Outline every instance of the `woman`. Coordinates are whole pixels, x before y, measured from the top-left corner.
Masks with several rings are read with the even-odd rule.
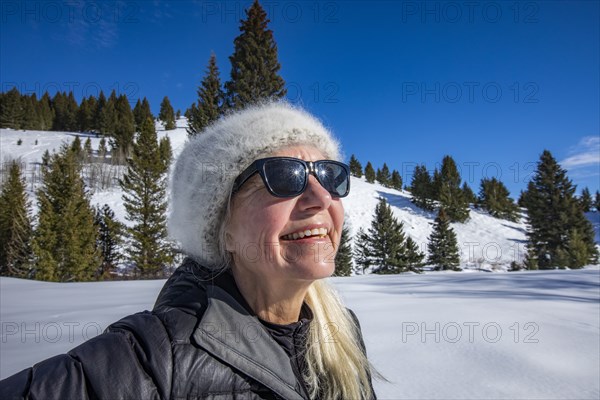
[[[333,274],[335,253],[340,240],[344,215],[341,200],[349,191],[349,168],[341,163],[338,144],[320,122],[306,113],[283,103],[269,103],[226,116],[189,141],[177,161],[172,178],[169,229],[188,257],[165,284],[152,311],[134,314],[110,326],[105,333],[60,356],[45,361],[0,382],[0,398],[125,398],[148,399],[184,398],[221,399],[349,399],[374,398],[368,363],[356,316],[344,307],[335,293],[322,279]]]

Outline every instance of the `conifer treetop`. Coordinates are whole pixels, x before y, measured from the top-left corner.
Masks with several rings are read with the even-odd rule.
[[[192,104],[189,110],[188,117],[188,126],[187,131],[190,136],[198,134],[207,126],[218,119],[224,113],[224,94],[221,88],[220,76],[217,64],[216,56],[213,51],[211,54],[205,76],[197,90],[198,99],[196,104]]]
[[[281,67],[277,58],[277,47],[272,32],[268,27],[269,20],[266,13],[259,2],[255,0],[246,13],[246,19],[240,21],[240,35],[234,39],[234,53],[230,56],[231,66],[231,80],[225,83],[227,106],[236,109],[240,109],[265,99],[278,98],[285,96],[286,92],[284,79],[277,73]]]

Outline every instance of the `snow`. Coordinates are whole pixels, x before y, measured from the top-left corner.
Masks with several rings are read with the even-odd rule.
[[[369,275],[331,279],[361,321],[369,356],[375,366],[390,382],[376,382],[377,395],[383,399],[515,399],[599,399],[600,393],[600,266],[571,271],[505,272],[511,261],[522,261],[525,252],[526,228],[524,221],[510,222],[492,217],[483,211],[472,209],[470,218],[465,224],[453,223],[461,251],[461,267],[468,273],[430,272],[420,275],[381,276]],[[49,283],[0,278],[0,378],[4,378],[43,359],[66,351],[103,330],[111,323],[128,314],[151,308],[164,281],[135,281],[80,283]],[[410,194],[352,178],[350,195],[343,200],[352,235],[369,227],[379,197],[385,197],[408,235],[425,251],[435,214],[421,210],[410,202]],[[83,142],[89,136],[95,151],[101,139],[93,135],[62,132],[19,131],[0,129],[0,165],[19,157],[26,165],[27,186],[35,213],[35,189],[40,181],[34,174],[45,150],[58,150],[62,143],[70,143],[78,134]],[[119,186],[90,190],[92,204],[109,204],[118,219],[127,223]],[[185,120],[180,119],[176,130],[166,131],[157,123],[158,138],[168,135],[176,158],[187,139]],[[594,226],[596,239],[600,243],[600,212],[591,212],[586,214]],[[504,272],[490,274],[478,271]]]
[[[347,305],[355,311],[361,323],[369,358],[377,369],[390,382],[374,381],[379,399],[598,399],[600,395],[600,267],[594,266],[581,270],[522,272],[496,274],[474,273],[456,273],[386,276],[370,275],[330,279],[340,292]],[[165,280],[79,283],[52,283],[0,278],[1,339],[0,344],[0,380],[52,355],[65,352],[102,331],[112,322],[132,313],[151,308]]]

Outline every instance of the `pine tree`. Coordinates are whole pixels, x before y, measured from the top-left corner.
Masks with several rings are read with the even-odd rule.
[[[381,185],[386,187],[390,187],[391,175],[389,169],[389,168],[385,162],[381,170],[378,169],[376,174],[376,178],[377,180]]]
[[[586,186],[582,191],[579,199],[579,203],[581,208],[583,212],[589,212],[592,207],[592,203],[593,203],[591,195],[589,190]]]
[[[102,262],[97,273],[98,279],[109,279],[116,269],[123,256],[120,251],[123,241],[122,237],[125,231],[125,226],[116,219],[113,210],[106,204],[101,208],[97,208],[94,222],[99,232],[97,246],[100,250],[102,257]]]
[[[363,174],[362,167],[361,163],[357,159],[354,154],[352,154],[350,159],[349,164],[350,171],[352,176],[354,176],[358,178],[361,178]]]
[[[411,237],[407,237],[405,247],[405,251],[403,255],[405,264],[411,271],[419,273],[423,271],[421,269],[425,255],[425,254],[420,251],[417,244]]]
[[[98,103],[100,109],[99,120],[99,128],[101,133],[106,136],[113,136],[115,132],[116,118],[116,109],[117,97],[116,92],[114,89],[108,99],[103,102],[103,93],[101,92],[100,96]]]
[[[419,207],[429,211],[433,211],[433,186],[430,175],[425,166],[426,165],[417,165],[414,170],[410,189],[412,196],[412,202]]]
[[[404,272],[408,270],[407,259],[406,239],[403,229],[403,224],[393,216],[391,208],[387,203],[385,199],[381,198],[375,210],[375,214],[367,233],[360,238],[360,251],[361,255],[357,261],[361,263],[365,262],[365,258],[369,259],[366,264],[376,266],[373,272],[387,274]]]
[[[363,228],[359,228],[359,229],[355,237],[355,240],[353,254],[356,264],[357,272],[364,274],[367,269],[372,265],[372,262],[370,250],[369,239],[368,235],[364,232]]]
[[[168,169],[171,163],[173,156],[171,144],[170,140],[168,136],[164,136],[159,142],[159,151],[161,160],[165,166],[165,167],[168,171]]]
[[[121,95],[115,100],[114,115],[113,137],[114,139],[113,148],[121,151],[124,156],[129,156],[133,145],[135,130],[135,123],[134,116],[127,98],[125,95]]]
[[[436,270],[461,270],[458,267],[460,263],[459,252],[456,235],[450,225],[450,220],[446,213],[444,208],[440,207],[437,218],[435,219],[434,228],[428,240],[428,246],[429,256],[426,263],[434,266]]]
[[[172,130],[176,128],[174,111],[169,100],[166,95],[161,103],[159,115],[159,120],[163,122],[165,130]]]
[[[461,178],[455,163],[451,156],[445,156],[442,162],[442,166],[437,185],[434,177],[434,187],[438,187],[439,195],[438,200],[452,222],[465,222],[469,216],[469,211],[468,204],[460,187]]]
[[[352,250],[350,240],[350,235],[349,228],[345,222],[343,227],[340,241],[335,258],[335,267],[334,276],[350,276],[352,271]]]
[[[531,270],[538,270],[539,266],[538,261],[535,255],[535,250],[534,252],[532,245],[531,247],[531,243],[527,243],[526,248],[527,251],[525,256],[524,265],[526,269]]]
[[[146,115],[147,118],[150,118],[153,122],[155,119],[155,118],[151,110],[150,104],[146,97],[144,97],[142,101],[142,109]]]
[[[92,159],[93,152],[92,145],[90,137],[87,137],[86,141],[85,141],[83,149],[84,159],[86,162],[90,162]]]
[[[107,104],[107,100],[102,90],[101,89],[96,103],[96,107],[93,113],[92,121],[92,126],[94,130],[103,134],[107,133],[103,130],[104,126],[104,109]]]
[[[586,265],[590,262],[588,254],[588,247],[582,236],[577,229],[570,232],[569,238],[565,246],[558,249],[556,254],[557,260],[557,264],[559,265],[574,266],[571,268],[579,268]]]
[[[24,278],[30,277],[32,225],[30,214],[30,204],[27,197],[25,180],[22,176],[20,162],[14,160],[10,162],[8,176],[2,187],[0,194],[0,275]]]
[[[78,163],[81,163],[83,159],[83,151],[81,141],[79,136],[75,136],[75,137],[71,144],[70,149],[74,154],[75,158]]]
[[[148,118],[155,120],[151,112],[150,106],[148,101],[145,96],[142,101],[138,100],[135,107],[133,111],[135,122],[135,131],[139,132],[144,121]]]
[[[37,104],[38,104],[35,93],[30,96],[23,95],[21,98],[21,103],[23,111],[23,117],[21,125],[21,129],[32,130],[39,130],[41,127],[41,119],[39,115],[38,110]]]
[[[365,178],[368,183],[374,183],[376,178],[376,174],[371,163],[369,162],[367,162],[367,164],[365,168]]]
[[[184,115],[184,117],[188,120],[190,119],[192,114],[192,110],[191,107],[188,107],[185,112]],[[193,107],[193,104],[192,105]]]
[[[88,131],[91,132],[99,132],[99,129],[94,125],[96,117],[96,113],[98,106],[98,101],[94,96],[90,95],[87,99],[87,107],[89,110],[89,116],[87,120],[88,127]]]
[[[64,95],[59,91],[57,91],[52,99],[51,105],[54,115],[52,130],[55,131],[65,131],[66,129],[65,117],[66,111],[66,100]]]
[[[467,183],[468,182],[464,182],[462,187],[461,190],[462,190],[465,201],[469,204],[477,205],[477,197],[474,193],[473,191]]]
[[[124,193],[123,198],[128,220],[134,224],[128,230],[131,242],[127,250],[129,260],[133,262],[142,277],[162,277],[166,268],[172,263],[174,256],[173,248],[167,240],[166,219],[167,204],[166,199],[166,188],[167,168],[161,158],[159,147],[153,121],[148,118],[143,125],[134,148],[131,159],[127,160],[128,166],[127,171],[120,183]]]
[[[523,203],[527,209],[528,219],[528,249],[530,253],[527,258],[536,261],[540,269],[548,269],[556,267],[564,267],[577,268],[597,261],[598,255],[594,239],[594,232],[590,222],[586,218],[577,200],[574,196],[575,187],[549,151],[545,150],[542,154],[532,181],[528,185],[528,190],[523,196]],[[581,240],[587,250],[585,255],[576,255],[569,248],[577,247],[579,252]]]
[[[54,117],[54,113],[51,106],[51,100],[48,92],[45,92],[38,104],[39,110],[38,110],[40,117],[41,123],[40,130],[51,130],[53,123]]]
[[[83,132],[87,132],[91,130],[93,126],[93,114],[95,110],[95,104],[94,98],[90,96],[90,99],[83,98],[80,104],[79,109],[77,115],[77,119],[79,131]]]
[[[251,6],[246,12],[246,19],[241,21],[240,34],[234,41],[234,54],[230,56],[231,66],[231,80],[225,83],[227,105],[229,108],[240,109],[267,98],[283,98],[286,94],[285,83],[283,79],[278,73],[280,66],[277,57],[277,48],[272,31],[267,27],[269,21],[266,13],[257,0],[255,0]]]
[[[71,132],[77,132],[78,130],[77,116],[79,109],[79,107],[72,91],[71,90],[65,99],[65,107],[64,122],[63,120],[65,130]]]
[[[35,278],[40,280],[59,281],[85,281],[93,279],[96,271],[101,263],[99,253],[96,249],[96,239],[98,233],[94,224],[94,213],[88,198],[81,175],[81,167],[77,162],[75,153],[67,146],[63,146],[60,153],[52,155],[48,168],[43,169],[42,175],[43,183],[37,194],[39,208],[38,225],[34,235],[33,246],[35,257]]]
[[[600,212],[600,191],[596,191],[595,196],[594,206],[597,212]]]
[[[139,132],[141,125],[145,119],[142,114],[143,113],[141,100],[138,97],[136,104],[133,109],[133,113],[135,122],[136,132]]]
[[[399,191],[401,191],[403,182],[402,183],[402,178],[398,171],[393,169],[390,182],[390,186],[395,189]]]
[[[196,104],[192,104],[189,115],[187,133],[191,136],[198,134],[207,126],[218,119],[223,113],[224,94],[221,88],[219,72],[216,61],[216,56],[212,52],[209,62],[206,74],[197,90],[198,99]]]
[[[21,99],[21,95],[16,87],[14,87],[10,90],[2,95],[0,105],[0,128],[20,129],[23,122],[24,115],[24,111]]]
[[[516,221],[518,218],[518,207],[509,196],[509,191],[502,182],[493,177],[494,178],[485,178],[481,180],[479,198],[479,205],[491,215],[497,218],[505,219],[511,221]]]

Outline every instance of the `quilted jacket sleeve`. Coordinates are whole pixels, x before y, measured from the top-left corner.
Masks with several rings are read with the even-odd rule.
[[[162,324],[158,318],[149,312],[144,312],[127,317],[110,326],[104,333],[86,342],[67,353],[47,359],[0,382],[0,399],[155,399],[168,398],[170,393],[172,370],[172,361],[170,341]]]

